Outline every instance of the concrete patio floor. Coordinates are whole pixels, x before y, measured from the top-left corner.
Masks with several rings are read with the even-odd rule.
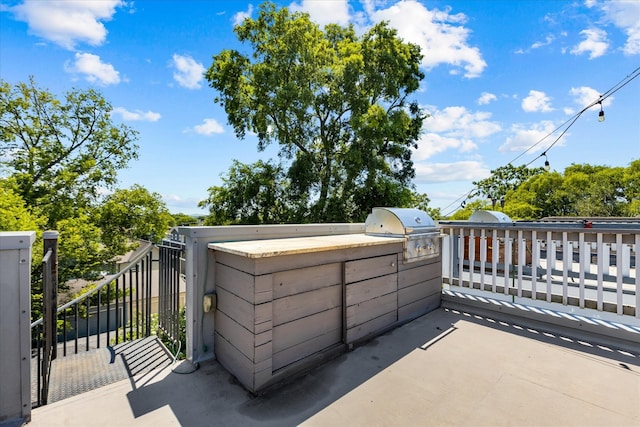
[[[193,373],[185,374],[192,366],[186,362],[143,374],[33,410],[30,426],[266,426],[507,426],[640,426],[640,345],[599,345],[584,338],[572,339],[572,330],[545,329],[518,318],[510,318],[511,323],[458,311],[439,309],[373,340],[261,396],[251,396],[215,361],[204,363]]]

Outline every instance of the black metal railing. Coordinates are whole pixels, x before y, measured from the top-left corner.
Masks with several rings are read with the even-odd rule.
[[[103,340],[107,345],[140,338],[151,335],[152,274],[153,276],[152,260],[153,245],[149,243],[130,263],[127,267],[97,287],[58,308],[58,320],[61,324],[60,333],[63,356],[67,356],[69,343],[73,344],[73,353],[78,353],[80,344],[84,341],[84,351],[103,346]]]
[[[44,322],[43,319],[54,319],[56,310],[56,301],[52,291],[56,288],[53,285],[54,268],[55,264],[54,253],[54,249],[49,249],[46,253],[42,260],[43,312],[43,317],[39,319],[31,324],[32,350],[32,357],[36,357],[36,377],[35,402],[37,406],[45,405],[47,401],[51,362],[56,356],[55,351],[55,341],[56,333],[55,322],[50,321]]]
[[[65,356],[126,341],[143,338],[152,334],[152,304],[155,297],[152,293],[153,276],[157,274],[152,267],[154,244],[147,243],[123,270],[111,277],[105,282],[56,309],[55,302],[47,302],[47,283],[53,282],[50,266],[54,265],[50,251],[43,260],[43,291],[44,295],[43,316],[31,324],[32,336],[32,356],[37,358],[37,389],[34,403],[38,406],[46,405],[51,361],[60,356]]]
[[[180,300],[181,290],[181,284],[184,283],[184,243],[173,240],[164,240],[159,247],[160,266],[158,312],[158,329],[162,331],[166,338],[179,348],[182,341],[181,336],[180,307],[183,305]]]

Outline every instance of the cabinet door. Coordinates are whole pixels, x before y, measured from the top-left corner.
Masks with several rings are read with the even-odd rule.
[[[398,283],[398,257],[403,255],[394,253],[387,255],[345,262],[345,342],[349,343],[365,337],[370,336],[396,322],[398,305],[397,297]]]
[[[390,274],[397,272],[398,258],[398,254],[392,254],[388,255],[349,261],[345,262],[345,283],[347,284]]]
[[[292,270],[273,273],[273,336],[272,340],[273,356],[273,372],[317,352],[342,342],[342,298],[342,263],[332,263]]]

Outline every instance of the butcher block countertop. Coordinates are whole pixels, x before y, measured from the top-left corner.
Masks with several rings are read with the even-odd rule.
[[[262,258],[318,252],[388,244],[393,243],[404,243],[404,237],[381,237],[362,234],[345,234],[343,235],[333,235],[291,238],[243,241],[214,243],[209,244],[207,248],[250,258]]]

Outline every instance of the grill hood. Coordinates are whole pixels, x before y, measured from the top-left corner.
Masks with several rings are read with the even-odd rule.
[[[371,213],[367,218],[365,224],[365,233],[371,235],[377,235],[381,236],[390,235],[398,236],[424,233],[437,231],[435,223],[427,213],[418,209],[406,208],[373,208]]]
[[[410,262],[437,257],[440,253],[440,233],[431,217],[426,213],[418,209],[406,208],[373,208],[365,223],[365,234],[386,237],[405,237],[403,256],[405,262]]]

